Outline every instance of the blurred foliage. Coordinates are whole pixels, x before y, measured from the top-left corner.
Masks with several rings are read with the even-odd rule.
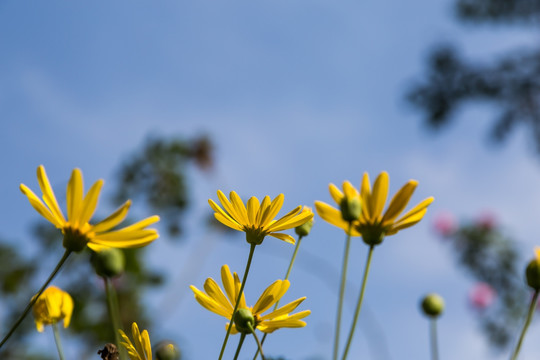
[[[140,198],[132,212],[140,211],[148,215],[158,213],[172,235],[179,235],[184,212],[189,204],[188,197],[191,187],[188,180],[189,165],[194,164],[200,169],[207,170],[212,166],[212,147],[209,138],[201,137],[193,140],[151,138],[120,167],[115,183],[117,189],[111,199],[101,199],[101,203],[125,201],[129,198]],[[24,246],[10,245],[17,242],[0,242],[0,284],[0,300],[4,324],[13,324],[33,294],[39,287],[43,277],[50,272],[63,253],[61,233],[50,224],[40,221],[33,228],[37,251],[28,251]],[[62,337],[80,341],[81,346],[79,359],[99,359],[97,351],[104,348],[105,344],[115,342],[107,311],[104,281],[94,271],[90,263],[91,250],[87,249],[80,253],[73,255],[54,282],[73,297],[75,304],[72,320],[68,329],[62,332]],[[121,321],[125,329],[129,329],[134,320],[143,328],[151,328],[151,320],[142,303],[142,295],[152,288],[163,284],[163,276],[147,267],[145,260],[145,248],[123,250],[126,261],[125,273],[113,280],[119,303]],[[32,338],[46,335],[37,333],[30,315],[2,350],[2,359],[48,360],[56,358],[56,353],[49,357],[36,352],[36,346],[30,346]],[[126,223],[134,222],[127,218]],[[28,211],[33,211],[29,206]]]
[[[520,259],[514,240],[504,235],[502,231],[492,221],[473,221],[460,226],[452,232],[448,232],[445,236],[450,242],[453,247],[455,257],[461,266],[472,277],[479,282],[487,284],[496,292],[496,302],[476,313],[479,321],[490,343],[501,349],[510,344],[521,327],[531,296],[531,292],[524,281],[525,262]]]
[[[187,165],[188,161],[193,161],[200,169],[205,170],[212,167],[212,146],[208,138],[201,137],[191,141],[185,141],[177,139],[166,140],[153,138],[149,139],[143,148],[134,154],[122,165],[118,176],[119,184],[114,198],[116,203],[121,204],[128,198],[135,199],[144,199],[151,211],[159,214],[162,221],[167,227],[170,236],[180,236],[182,228],[180,219],[189,202],[187,184],[187,178],[184,170]]]
[[[451,122],[458,109],[465,103],[476,101],[489,103],[497,109],[497,114],[490,132],[491,138],[497,142],[503,141],[518,124],[526,128],[529,135],[540,154],[540,48],[513,50],[495,59],[491,58],[484,62],[466,60],[455,47],[447,44],[438,44],[429,56],[428,68],[423,80],[413,85],[408,94],[409,101],[424,113],[425,121],[430,128],[438,129]],[[540,14],[540,2],[536,0],[456,0],[456,6],[459,19],[473,24],[488,23],[500,25],[511,25],[530,26],[534,31]]]

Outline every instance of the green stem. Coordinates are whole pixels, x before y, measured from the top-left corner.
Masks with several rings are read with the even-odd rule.
[[[108,310],[111,323],[116,344],[119,350],[120,358],[121,360],[127,359],[127,355],[125,349],[121,346],[120,341],[120,336],[118,330],[121,329],[123,330],[120,319],[120,315],[116,292],[110,278],[105,276],[101,278],[103,278],[105,285],[105,289],[107,301]]]
[[[515,349],[511,358],[511,360],[516,360],[518,356],[520,349],[521,346],[529,325],[531,321],[536,307],[539,294],[540,290],[536,290],[531,301],[528,312],[526,320],[524,325],[519,339]]]
[[[253,328],[250,323],[247,323],[247,325],[249,329],[253,335],[258,347],[262,360],[265,360],[265,357],[263,352],[262,345],[257,336]]]
[[[243,278],[234,309],[232,314],[225,338],[222,345],[219,357],[219,360],[221,360],[223,356],[232,327],[234,321],[234,317],[238,308],[239,303],[242,296],[244,287],[246,282],[254,252],[256,246],[255,244],[251,244],[247,262]]]
[[[361,287],[361,289],[357,305],[355,310],[354,319],[350,330],[345,349],[343,355],[342,359],[345,360],[347,356],[352,340],[355,329],[360,312],[363,300],[366,285],[370,267],[373,252],[374,248],[374,245],[370,245],[364,272],[364,275]]]
[[[242,333],[240,338],[236,352],[233,360],[237,360],[241,349],[246,336],[246,334]]]
[[[291,271],[297,255],[301,240],[302,240],[303,236],[301,235],[300,234],[296,243],[295,249],[294,251],[287,270],[284,280],[288,280]],[[269,333],[265,333],[262,338],[261,343],[262,344],[264,344],[266,338],[268,334]],[[279,299],[276,303],[273,309],[274,312],[278,307],[279,303],[281,299]],[[254,360],[256,359],[259,353],[259,350],[257,349],[256,353],[253,359]]]
[[[336,319],[336,324],[334,341],[333,354],[333,360],[336,360],[338,356],[339,341],[341,324],[342,310],[343,305],[344,295],[346,280],[348,265],[348,261],[351,238],[350,234],[352,227],[352,222],[349,223],[346,242],[343,260],[341,275],[341,279],[339,292],[338,305]]]
[[[57,323],[55,321],[52,325],[55,341],[58,352],[59,358],[60,360],[64,360],[65,359],[61,343],[60,338],[58,327]]]
[[[25,318],[45,289],[50,283],[56,275],[71,253],[71,250],[66,250],[64,254],[49,277],[42,286],[37,293],[31,300],[21,315],[12,327],[8,333],[3,339],[0,343],[0,349],[11,336],[17,328],[22,322]]]
[[[431,350],[432,360],[438,360],[438,354],[437,333],[437,319],[438,318],[434,317],[430,319],[430,330]]]

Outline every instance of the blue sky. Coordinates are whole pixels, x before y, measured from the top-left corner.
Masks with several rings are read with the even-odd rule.
[[[522,251],[531,254],[538,237],[537,216],[540,212],[539,167],[523,132],[517,132],[504,147],[489,147],[485,136],[493,110],[487,107],[462,110],[456,123],[437,136],[423,129],[420,117],[403,100],[408,84],[421,75],[429,48],[440,41],[456,41],[466,56],[488,59],[510,49],[529,46],[538,39],[522,27],[506,32],[490,26],[462,27],[453,19],[451,1],[374,2],[286,1],[235,1],[226,3],[121,1],[84,3],[61,1],[34,2],[8,1],[0,2],[0,115],[2,125],[0,197],[8,213],[0,218],[1,236],[20,241],[28,236],[27,225],[38,217],[17,189],[21,181],[36,189],[35,168],[44,163],[53,184],[61,190],[75,166],[83,170],[87,184],[99,178],[112,179],[116,166],[150,135],[209,135],[215,143],[217,166],[211,175],[193,173],[193,206],[184,244],[173,244],[161,240],[151,245],[150,258],[155,267],[170,273],[171,287],[148,298],[148,305],[157,317],[157,327],[150,332],[153,340],[169,337],[182,344],[187,358],[215,358],[223,335],[223,320],[197,305],[187,287],[190,283],[201,287],[206,277],[217,277],[222,263],[241,273],[248,248],[240,235],[228,242],[202,230],[208,198],[216,199],[215,190],[236,191],[243,197],[285,194],[285,209],[319,200],[330,202],[328,183],[340,184],[345,178],[358,185],[365,170],[374,178],[381,170],[389,171],[393,193],[411,177],[420,181],[413,203],[432,195],[436,199],[423,223],[388,239],[376,250],[366,296],[366,311],[359,321],[367,333],[383,333],[389,355],[380,359],[428,358],[427,323],[417,310],[421,295],[435,290],[445,297],[448,309],[440,324],[442,359],[493,359],[465,302],[471,281],[454,265],[447,248],[434,236],[430,226],[434,215],[447,210],[464,219],[486,210],[493,211],[506,229],[518,237]],[[268,341],[268,354],[286,354],[293,359],[321,359],[329,357],[338,279],[336,275],[344,244],[343,233],[317,218],[313,233],[303,243],[287,300],[308,296],[302,308],[313,310],[305,330],[282,330]],[[246,293],[253,302],[263,288],[284,274],[292,247],[271,237],[258,249]],[[348,297],[355,301],[367,248],[358,240],[353,244]],[[523,359],[533,358],[540,348],[532,339],[540,335],[540,328],[534,323],[523,347]],[[349,358],[370,358],[365,332],[359,331]],[[197,271],[185,271],[182,265],[204,248],[209,252]],[[325,256],[319,273],[313,272],[310,259]],[[245,359],[251,354],[252,344],[245,344]],[[54,352],[48,341],[42,346]]]

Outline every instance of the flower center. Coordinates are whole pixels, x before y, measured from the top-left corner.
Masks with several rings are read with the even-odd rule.
[[[66,249],[71,251],[78,252],[82,251],[85,247],[89,240],[88,235],[87,237],[88,232],[83,232],[78,228],[73,227],[69,226],[64,227],[62,231],[64,236],[63,241],[63,245]]]
[[[262,228],[258,227],[256,227],[252,225],[251,227],[246,226],[245,225],[244,230],[246,234],[246,240],[249,244],[260,245],[263,241],[265,237],[267,234]]]

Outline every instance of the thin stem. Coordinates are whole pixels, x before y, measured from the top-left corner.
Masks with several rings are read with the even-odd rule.
[[[351,239],[351,235],[350,234],[352,226],[352,222],[349,222],[346,241],[341,274],[341,279],[339,293],[337,312],[336,319],[336,324],[334,341],[333,354],[333,359],[336,360],[338,356],[339,341],[341,324],[342,311],[347,272],[349,252]]]
[[[116,292],[112,283],[111,279],[105,276],[101,278],[103,278],[105,285],[105,289],[107,301],[107,305],[110,319],[116,344],[119,350],[120,358],[121,360],[127,359],[127,355],[125,350],[120,344],[120,336],[118,330],[121,329],[123,330],[120,319],[120,315]]]
[[[236,352],[233,360],[237,360],[241,349],[246,336],[246,334],[242,333],[240,338]]]
[[[22,322],[25,318],[45,289],[50,283],[56,275],[71,253],[71,250],[66,250],[64,254],[49,277],[42,286],[37,293],[31,300],[24,310],[22,314],[11,328],[6,336],[2,340],[0,343],[0,349],[11,336],[17,328]]]
[[[246,282],[254,252],[256,246],[255,244],[251,244],[247,262],[243,278],[234,309],[232,314],[225,338],[222,345],[219,357],[219,360],[221,360],[224,354],[227,343],[234,321],[234,317],[238,308],[239,303],[242,296],[244,287]]]
[[[373,252],[374,248],[374,245],[370,245],[370,246],[364,271],[364,275],[363,279],[360,293],[355,311],[354,318],[349,334],[346,345],[343,355],[342,359],[345,360],[347,356],[352,340],[355,329],[360,312],[363,300],[366,285],[370,267]]]
[[[287,270],[284,280],[288,280],[290,274],[297,255],[301,240],[302,240],[303,236],[299,234],[296,244],[295,249],[294,251]],[[269,333],[265,333],[262,338],[261,340],[261,344],[264,344],[266,338],[268,334]],[[274,312],[278,307],[279,303],[281,299],[279,299],[276,303],[273,309]],[[253,359],[254,360],[256,359],[259,353],[259,350],[257,349],[256,353]]]
[[[430,320],[430,330],[431,350],[432,360],[438,360],[438,352],[437,331],[437,318],[433,316]]]
[[[60,338],[58,327],[57,323],[55,321],[53,324],[52,322],[52,327],[56,345],[58,352],[59,358],[60,360],[64,360],[65,359],[61,343]]]
[[[529,325],[532,319],[536,306],[540,290],[536,290],[531,301],[528,312],[527,317],[520,336],[518,342],[511,358],[511,360],[516,360],[518,356],[520,349]]]
[[[249,329],[253,335],[258,347],[262,360],[265,360],[264,354],[263,352],[262,345],[258,338],[258,337],[255,332],[253,328],[250,323],[247,323],[247,325]]]

